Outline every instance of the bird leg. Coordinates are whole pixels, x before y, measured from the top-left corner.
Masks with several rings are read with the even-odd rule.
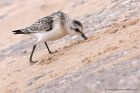
[[[33,61],[32,58],[34,51],[36,47],[36,45],[34,45],[32,49],[32,52],[31,53],[29,62],[32,64],[32,63],[36,63],[38,61]]]
[[[49,48],[47,43],[45,42],[44,42],[50,54],[52,54],[56,52],[58,51],[52,52],[51,52]]]

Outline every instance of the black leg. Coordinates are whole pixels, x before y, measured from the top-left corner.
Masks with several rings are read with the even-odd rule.
[[[38,61],[32,61],[32,57],[35,49],[36,47],[36,45],[34,45],[32,49],[32,51],[30,57],[30,63],[36,63]]]
[[[51,52],[49,48],[47,43],[45,42],[44,42],[50,54],[53,54],[53,52]]]
[[[58,51],[52,52],[51,52],[49,48],[47,43],[45,42],[44,42],[50,54],[56,53]]]

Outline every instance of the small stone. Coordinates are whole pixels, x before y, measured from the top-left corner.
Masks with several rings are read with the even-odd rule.
[[[23,53],[27,53],[26,49],[24,52],[23,50]]]
[[[124,79],[122,79],[118,82],[123,83],[124,83]]]
[[[133,66],[136,66],[138,64],[138,60],[134,60],[132,63]]]
[[[124,54],[122,55],[126,55],[130,52],[126,51],[122,53]]]
[[[100,81],[95,82],[98,84],[99,84],[102,82]]]

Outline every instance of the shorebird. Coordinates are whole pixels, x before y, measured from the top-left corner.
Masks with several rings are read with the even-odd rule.
[[[34,51],[38,43],[42,42],[46,45],[46,49],[47,48],[49,53],[52,54],[55,52],[51,52],[47,43],[49,41],[51,41],[59,39],[69,34],[79,34],[86,40],[87,38],[84,33],[83,30],[83,26],[81,22],[77,20],[73,20],[65,13],[61,11],[56,11],[58,12],[55,12],[45,17],[40,19],[34,23],[30,26],[23,29],[18,29],[20,30],[11,31],[15,34],[27,34],[35,36],[37,40],[36,41],[36,42],[33,47],[32,50],[29,61],[31,63],[35,63],[38,61],[33,61],[32,59]]]

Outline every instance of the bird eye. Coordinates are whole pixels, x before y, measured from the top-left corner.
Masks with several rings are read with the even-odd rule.
[[[79,32],[81,31],[77,28],[75,28],[76,33],[77,32]]]

